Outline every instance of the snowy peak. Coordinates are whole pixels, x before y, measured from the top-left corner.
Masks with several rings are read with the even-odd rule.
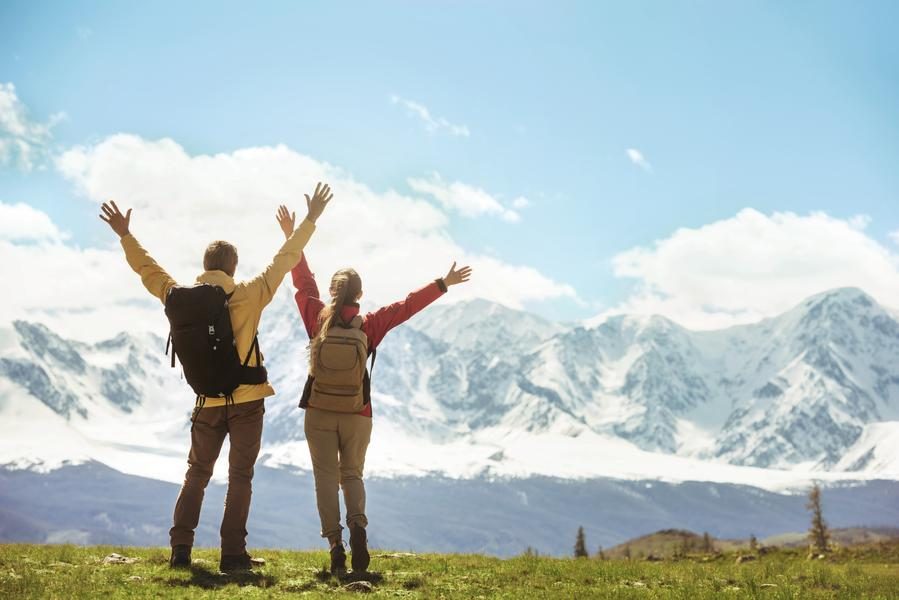
[[[832,343],[852,352],[864,351],[863,345],[879,344],[894,345],[899,335],[899,326],[894,315],[882,307],[866,293],[856,288],[842,288],[813,296],[781,316],[768,321],[769,328],[800,343],[819,345]]]
[[[848,448],[856,442],[868,424],[895,417],[899,408],[899,390],[895,357],[899,356],[899,322],[862,290],[846,288],[815,295],[781,316],[753,326],[744,326],[734,332],[747,352],[740,374],[754,373],[756,377],[746,379],[747,385],[756,386],[751,397],[737,392],[737,407],[722,430],[717,442],[717,455],[733,462],[763,466],[783,466],[808,461],[827,467],[840,463]]]
[[[64,340],[52,332],[44,324],[15,320],[13,324],[13,328],[18,336],[19,342],[23,349],[31,353],[37,358],[51,362],[59,367],[74,373],[83,374],[86,369],[86,364],[78,350],[79,345]]]
[[[87,416],[87,411],[80,399],[65,383],[66,378],[82,375],[87,371],[87,365],[75,345],[60,338],[43,325],[16,320],[11,326],[3,328],[3,355],[0,359],[0,376],[7,379],[57,413],[67,418],[74,415]]]
[[[159,371],[164,362],[162,339],[148,334],[138,336],[122,333],[113,338],[92,345],[63,339],[42,324],[23,321],[14,321],[11,328],[2,329],[4,353],[0,361],[0,377],[4,377],[66,419],[76,416],[86,420],[99,403],[127,413],[142,404],[146,394],[160,386],[165,375],[173,376]],[[148,369],[153,370],[153,374],[148,376]]]
[[[482,299],[475,299],[445,305],[437,304],[418,314],[409,322],[410,326],[432,337],[461,349],[490,349],[495,352],[503,353],[504,349],[517,350],[524,346],[532,346],[566,329],[563,325],[551,322],[532,314]]]
[[[803,301],[799,306],[810,312],[818,310],[837,309],[842,310],[848,308],[858,312],[871,309],[883,312],[875,300],[860,288],[852,287],[845,287],[832,289],[812,296]]]

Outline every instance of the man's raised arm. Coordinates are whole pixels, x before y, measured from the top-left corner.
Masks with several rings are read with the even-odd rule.
[[[289,215],[285,207],[278,210],[277,220],[282,229],[288,237],[271,262],[261,274],[246,283],[248,296],[261,307],[267,305],[272,299],[283,278],[299,261],[303,250],[314,232],[316,222],[333,196],[328,185],[318,183],[312,197],[305,195],[307,206],[307,216],[298,228],[294,229],[295,221],[295,213]]]
[[[103,203],[100,218],[109,225],[114,232],[119,235],[121,244],[125,252],[127,262],[135,272],[139,274],[146,289],[164,303],[168,291],[178,283],[161,267],[154,260],[129,231],[131,212],[131,208],[123,215],[113,200],[109,203]]]

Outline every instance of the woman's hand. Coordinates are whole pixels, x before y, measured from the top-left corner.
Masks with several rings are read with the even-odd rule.
[[[456,262],[454,262],[447,275],[443,279],[444,284],[448,287],[462,283],[467,282],[470,277],[472,269],[468,266],[466,266],[456,269]]]
[[[276,218],[280,227],[286,238],[290,238],[295,229],[296,212],[290,213],[285,205],[280,205],[280,206],[277,212]]]

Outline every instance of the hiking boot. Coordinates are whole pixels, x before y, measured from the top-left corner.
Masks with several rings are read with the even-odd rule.
[[[243,554],[237,555],[221,555],[219,570],[224,573],[240,571],[248,571],[252,569],[253,563],[251,556],[245,552]]]
[[[341,542],[331,548],[330,553],[331,560],[330,569],[331,574],[338,577],[343,577],[346,573],[346,553],[342,543]]]
[[[354,572],[366,572],[370,563],[370,555],[367,546],[367,536],[366,529],[361,526],[355,525],[351,527],[350,546],[352,567]]]
[[[190,568],[191,564],[191,546],[187,545],[177,545],[171,548],[170,567],[173,568]]]

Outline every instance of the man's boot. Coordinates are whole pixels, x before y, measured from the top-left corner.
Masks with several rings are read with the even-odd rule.
[[[170,568],[190,568],[191,564],[191,546],[187,545],[177,545],[172,547],[170,559]]]
[[[251,556],[245,552],[240,555],[221,555],[219,570],[224,573],[243,571],[248,571],[252,569],[253,564]]]

